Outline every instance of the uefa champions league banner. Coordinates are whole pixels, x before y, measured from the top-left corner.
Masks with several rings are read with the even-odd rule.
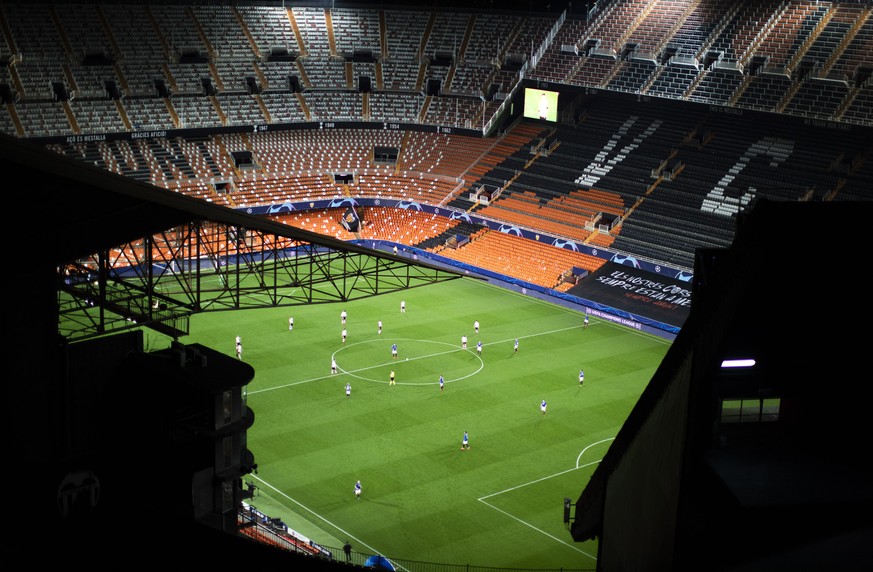
[[[586,254],[681,281],[690,282],[692,275],[684,270],[659,265],[630,256],[618,254],[604,249],[522,228],[518,226],[487,219],[455,209],[424,204],[415,201],[388,199],[339,197],[332,199],[326,199],[304,202],[274,204],[241,209],[249,214],[262,215],[331,208],[377,207],[415,210],[481,226],[500,232],[517,236],[558,247]]]
[[[644,330],[648,328],[650,332],[656,330],[673,334],[679,334],[680,326],[665,323],[647,316],[634,313],[585,298],[568,293],[553,291],[552,296],[566,300],[578,305],[584,306],[586,313],[601,319],[639,330]]]

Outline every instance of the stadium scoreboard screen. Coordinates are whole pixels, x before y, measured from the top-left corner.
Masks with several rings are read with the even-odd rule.
[[[559,92],[532,88],[525,88],[524,95],[524,100],[523,117],[528,118],[556,122],[558,117],[558,100]]]

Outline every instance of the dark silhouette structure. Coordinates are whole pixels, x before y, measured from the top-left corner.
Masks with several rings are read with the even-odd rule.
[[[873,504],[873,474],[865,452],[873,434],[870,426],[865,342],[873,307],[855,279],[864,263],[859,258],[873,206],[869,203],[781,203],[762,201],[740,220],[735,241],[729,249],[698,251],[691,314],[643,395],[576,503],[570,531],[575,540],[599,538],[598,570],[855,570],[873,567],[873,559],[868,549],[873,536],[869,515]],[[840,220],[839,244],[823,241],[815,230],[834,220]],[[729,359],[755,359],[751,367],[727,367]]]

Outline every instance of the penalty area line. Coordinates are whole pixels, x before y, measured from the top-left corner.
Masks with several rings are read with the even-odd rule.
[[[309,513],[357,543],[365,547],[375,554],[383,554],[374,548],[337,525],[333,523],[314,511],[275,487],[258,476],[250,475],[270,490]]]
[[[476,500],[491,508],[544,535],[596,561],[596,557],[568,543],[508,512],[499,508],[487,501],[487,499],[562,475],[583,468],[598,464],[603,460],[601,459],[580,465],[579,461],[586,451],[591,448],[602,443],[614,440],[614,437],[598,441],[587,446],[581,451],[576,460],[575,467],[568,469],[530,481],[501,490],[481,497]]]
[[[483,501],[491,497],[496,496],[534,484],[583,468],[600,463],[602,459],[601,460],[593,461],[584,465],[578,465],[575,467],[549,475],[499,491],[481,497],[477,500]]]
[[[548,537],[563,545],[576,551],[596,561],[596,557],[583,550],[580,549],[562,540],[547,532],[542,530],[523,520],[481,499],[477,499],[487,506],[524,525],[543,535]]]

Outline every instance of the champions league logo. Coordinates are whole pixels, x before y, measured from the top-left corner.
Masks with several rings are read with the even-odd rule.
[[[467,213],[457,212],[452,212],[451,217],[450,215],[450,220],[461,220],[472,224],[470,217]]]
[[[339,199],[333,199],[328,206],[328,208],[334,208],[344,206],[356,206],[357,204],[355,200],[351,198],[343,198]]]
[[[422,210],[421,206],[417,203],[412,201],[399,201],[395,208],[406,209],[410,209],[420,211]]]
[[[511,234],[517,236],[522,236],[522,231],[518,227],[504,224],[501,224],[497,231],[507,234]]]
[[[635,268],[640,268],[640,265],[636,258],[628,255],[623,255],[615,254],[610,260],[615,263],[634,267]]]
[[[287,202],[279,205],[270,205],[268,209],[268,214],[273,214],[278,213],[295,211],[296,209],[293,204]]]
[[[556,239],[552,242],[552,246],[559,248],[571,250],[578,253],[578,248],[575,242],[560,239]]]

